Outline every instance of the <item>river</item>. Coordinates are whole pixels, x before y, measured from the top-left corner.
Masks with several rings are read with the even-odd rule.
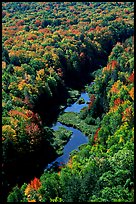
[[[83,144],[88,143],[88,137],[84,135],[81,131],[76,129],[72,127],[69,127],[60,123],[61,122],[56,122],[52,127],[53,130],[58,130],[59,127],[63,127],[73,132],[70,139],[64,147],[63,152],[63,154],[55,159],[54,161],[47,165],[45,169],[50,169],[54,164],[60,166],[67,163],[68,162],[71,151],[75,150],[79,151],[79,146]],[[81,109],[87,106],[87,101],[88,103],[89,99],[88,93],[84,92],[81,92],[81,95],[79,99],[74,103],[70,106],[65,108],[64,111],[65,112],[74,112],[79,113]],[[81,99],[82,98],[83,98],[85,102],[84,104],[80,104],[76,102]]]

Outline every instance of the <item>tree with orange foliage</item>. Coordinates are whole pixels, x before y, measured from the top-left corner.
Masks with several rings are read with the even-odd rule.
[[[98,139],[98,133],[100,129],[100,126],[96,131],[94,135],[94,141],[95,143]]]
[[[88,105],[88,109],[90,110],[93,105],[96,98],[94,94],[92,94],[90,98],[90,101]]]
[[[133,101],[134,99],[134,88],[133,86],[129,92],[129,94]]]
[[[122,114],[122,120],[123,122],[127,122],[132,125],[133,125],[134,119],[134,112],[133,112],[131,107],[127,107],[123,113]]]
[[[134,72],[132,72],[128,78],[129,81],[133,83],[134,83]]]

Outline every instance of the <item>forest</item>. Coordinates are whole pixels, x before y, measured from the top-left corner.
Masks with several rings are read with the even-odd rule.
[[[134,2],[2,2],[2,189],[1,198],[2,202],[134,202]],[[71,136],[72,132],[60,127],[59,131],[52,130],[52,124],[57,121],[67,126],[77,128],[88,137],[88,143],[80,146],[80,151],[72,151],[69,160],[66,164],[48,169],[43,168],[49,163],[59,156],[63,154],[64,145],[68,142]],[[64,112],[64,109],[74,103],[79,97],[83,89],[89,94],[89,100],[87,106],[81,109],[79,113],[69,112]]]

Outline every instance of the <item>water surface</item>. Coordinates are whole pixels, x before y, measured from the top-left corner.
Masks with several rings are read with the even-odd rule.
[[[84,135],[81,131],[76,129],[72,127],[69,127],[60,123],[61,122],[56,122],[52,127],[53,130],[57,130],[60,128],[58,127],[63,127],[68,130],[72,131],[73,133],[70,138],[70,139],[64,147],[63,152],[64,153],[55,160],[46,166],[47,170],[49,168],[55,163],[60,166],[63,164],[66,164],[68,162],[70,154],[72,150],[76,150],[79,151],[79,146],[83,144],[88,143],[88,137]],[[87,103],[89,101],[89,97],[87,93],[85,92],[83,93],[81,93],[81,95],[79,99],[82,98],[86,101],[85,102],[84,104],[78,104],[77,101],[73,104],[65,109],[64,112],[74,112],[79,113],[82,108],[88,106]]]
[[[65,109],[64,111],[67,112],[74,112],[79,113],[81,109],[87,106],[87,102],[89,101],[89,97],[87,93],[85,92],[83,93],[81,93],[81,95],[79,99],[82,98],[86,101],[85,102],[84,104],[78,104],[77,101],[73,104]]]

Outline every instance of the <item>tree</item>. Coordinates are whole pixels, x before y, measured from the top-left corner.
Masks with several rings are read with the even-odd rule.
[[[62,200],[63,198],[64,202],[79,202],[80,192],[81,192],[80,185],[81,180],[80,180],[79,176],[75,175],[72,175],[68,174],[70,175],[65,174],[63,178],[61,176],[62,187],[63,191],[62,196]]]
[[[5,61],[8,65],[10,62],[10,60],[8,51],[3,47],[2,48],[2,61]]]
[[[85,175],[84,173],[82,180],[81,178],[81,183],[80,190],[81,192],[79,196],[79,202],[87,202],[92,194],[93,192],[93,190],[95,186],[96,182],[96,178],[90,170],[89,173],[88,171]]]
[[[51,200],[49,199],[55,199],[57,197],[61,197],[60,191],[61,193],[61,188],[59,179],[59,175],[56,173],[50,173],[46,172],[48,173],[45,172],[41,177],[40,179],[41,181],[42,186],[40,187],[38,191],[41,195],[43,198],[43,200],[41,201],[46,202]]]
[[[21,65],[20,62],[19,58],[16,56],[11,56],[10,59],[10,63],[16,66],[20,66]]]
[[[51,20],[47,19],[49,20],[43,20],[41,24],[41,27],[44,28],[48,26],[49,25],[51,25]]]
[[[13,188],[13,192],[10,193],[7,199],[7,202],[21,202],[21,201],[23,198],[23,196],[19,188],[17,187],[19,186],[16,186]]]

